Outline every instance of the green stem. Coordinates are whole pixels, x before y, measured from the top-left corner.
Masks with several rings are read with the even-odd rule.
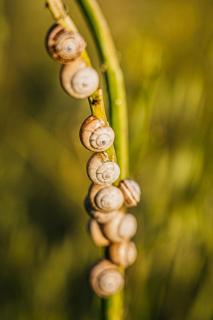
[[[123,76],[122,72],[120,68],[116,51],[110,32],[109,28],[100,8],[95,0],[76,0],[82,10],[86,18],[98,48],[106,79],[107,87],[109,95],[109,109],[111,121],[111,124],[115,132],[116,139],[115,140],[115,148],[118,162],[121,169],[121,179],[125,178],[129,175],[128,138],[128,123],[126,97]]]
[[[109,108],[111,120],[111,124],[115,132],[116,139],[115,142],[115,151],[113,147],[106,151],[110,158],[115,160],[117,155],[117,160],[120,166],[121,172],[121,179],[126,178],[129,172],[128,163],[128,138],[127,111],[126,98],[123,77],[118,61],[116,51],[106,22],[95,0],[77,0],[88,21],[97,44],[102,62],[105,70],[104,72],[106,79],[109,98]],[[102,300],[102,320],[122,320],[124,317],[124,292],[122,291],[110,298]],[[77,29],[65,10],[62,0],[45,0],[55,20],[65,28],[71,31]],[[89,98],[90,108],[93,115],[106,121],[107,122],[102,91],[100,88]],[[85,63],[90,64],[90,60],[86,50],[81,57],[87,62]],[[125,272],[122,268],[120,272]]]
[[[101,304],[102,302],[102,309],[101,320],[119,320],[124,319],[124,292],[122,291],[116,294],[112,297],[108,299],[102,299]]]
[[[111,124],[115,132],[115,149],[117,160],[121,170],[121,179],[128,177],[129,171],[128,138],[128,126],[127,107],[125,89],[122,72],[120,68],[115,47],[106,21],[102,13],[100,8],[95,0],[77,0],[77,1],[85,16],[89,25],[94,38],[95,39],[101,60],[104,67],[104,73],[106,80],[109,99],[109,109],[111,121]],[[122,290],[121,292],[108,299],[102,300],[102,320],[122,320],[124,317],[124,293]]]
[[[66,29],[70,31],[77,31],[77,28],[68,14],[66,10],[62,0],[46,0],[46,5],[50,11],[55,21]],[[103,96],[102,89],[99,89],[89,97],[89,101],[91,112],[92,115],[98,118],[103,119],[107,123],[107,119],[105,109]],[[112,147],[106,151],[110,160],[115,161],[117,160],[114,147]],[[81,58],[85,61],[87,65],[91,65],[90,57],[89,56],[86,50],[82,53],[82,54]]]

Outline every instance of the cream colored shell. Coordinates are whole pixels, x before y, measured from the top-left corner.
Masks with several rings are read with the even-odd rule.
[[[87,166],[87,172],[88,176],[92,182],[98,184],[102,185],[107,184],[112,184],[119,178],[120,174],[120,169],[118,165],[115,162],[107,160],[105,155],[101,153],[95,153],[89,160]]]
[[[124,202],[123,194],[122,193],[119,188],[118,188],[114,186],[106,186],[93,184],[90,189],[89,191],[89,195],[90,203],[93,209],[99,211],[104,212],[108,212],[115,211],[121,208]]]
[[[135,245],[133,242],[123,241],[125,242],[117,243],[112,243],[109,247],[109,255],[110,259],[113,263],[117,264],[126,268],[134,263],[137,257],[137,250]]]
[[[108,297],[113,295],[122,289],[124,285],[124,278],[122,274],[120,272],[117,266],[111,263],[111,262],[107,260],[103,260],[96,264],[91,271],[90,276],[90,283],[92,288],[96,294],[100,297]]]
[[[107,238],[112,242],[120,242],[124,240],[128,240],[132,238],[135,234],[137,230],[137,221],[135,217],[131,214],[128,213],[126,214],[122,212],[119,212],[114,218],[107,223],[103,225],[103,232],[106,237]]]
[[[137,182],[133,181],[135,180],[125,179],[120,182],[119,186],[122,192],[123,192],[125,204],[128,207],[135,207],[140,202],[141,192],[140,187]]]
[[[80,132],[80,138],[83,145],[89,150],[97,152],[101,152],[107,150],[113,144],[115,135],[113,129],[107,125],[106,124],[102,119],[97,119],[97,118],[93,116],[88,116],[90,117],[86,118],[81,127]]]
[[[97,246],[104,247],[109,245],[109,240],[104,236],[100,226],[95,219],[90,219],[88,225],[89,232],[91,237],[93,241]]]
[[[61,85],[67,94],[75,98],[79,99],[83,99],[88,97],[94,93],[97,89],[99,85],[99,77],[96,71],[92,67],[88,67],[84,61],[80,58],[61,67],[60,78]]]
[[[79,57],[84,50],[86,46],[86,44],[84,40],[81,35],[77,32],[76,31],[70,32],[66,30],[61,26],[56,24],[52,27],[51,28],[47,35],[46,40],[46,44],[47,50],[51,57],[56,60],[64,64],[70,62],[75,59]]]

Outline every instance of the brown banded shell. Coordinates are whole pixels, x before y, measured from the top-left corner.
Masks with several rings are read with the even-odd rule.
[[[117,243],[112,243],[109,247],[109,256],[111,261],[116,264],[122,266],[126,268],[134,263],[137,257],[137,250],[135,245],[133,242],[123,241],[125,242]]]
[[[109,245],[109,240],[104,236],[100,226],[94,219],[90,219],[88,225],[89,232],[91,237],[93,241],[97,246],[104,247]]]
[[[122,192],[123,192],[125,204],[128,207],[135,207],[140,202],[141,192],[140,187],[136,181],[129,179],[125,179],[120,182],[119,186]]]
[[[131,239],[136,233],[137,229],[137,221],[135,217],[131,214],[128,213],[126,214],[122,212],[119,212],[114,218],[107,223],[103,225],[103,232],[106,237],[107,238],[112,242],[120,242],[122,241]]]
[[[95,153],[89,160],[87,166],[87,172],[88,176],[91,180],[94,183],[102,185],[107,184],[112,184],[118,179],[120,174],[120,170],[119,166],[115,162],[107,160],[107,158],[105,161],[105,156],[101,153]]]
[[[114,186],[106,186],[93,184],[90,189],[89,192],[90,206],[95,210],[103,212],[108,212],[115,211],[121,208],[123,204],[124,200],[123,195],[119,188],[118,188]]]
[[[79,57],[84,50],[86,46],[86,44],[84,40],[81,35],[77,32],[75,31],[71,32],[66,30],[61,26],[57,24],[52,27],[51,28],[47,35],[46,40],[46,47],[48,52],[52,58],[64,64],[68,63],[75,59]]]
[[[89,150],[96,152],[101,152],[107,150],[113,144],[115,135],[113,129],[109,126],[101,119],[97,119],[97,118],[93,116],[88,116],[90,117],[86,118],[81,127],[80,132],[80,138],[83,145]]]
[[[99,77],[95,69],[87,66],[83,60],[79,58],[68,64],[62,66],[60,74],[60,80],[62,88],[64,89],[66,93],[74,98],[78,99],[82,99],[87,98],[94,93],[97,89],[99,85]]]
[[[96,294],[100,297],[108,297],[113,295],[122,289],[124,285],[124,278],[122,274],[120,272],[117,266],[111,263],[110,261],[106,260],[102,260],[102,261],[95,265],[91,271],[90,276],[90,283],[92,288]]]

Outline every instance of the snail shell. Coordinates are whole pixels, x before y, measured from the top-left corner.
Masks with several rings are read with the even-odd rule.
[[[99,77],[96,71],[92,67],[88,67],[83,60],[79,58],[70,63],[62,66],[60,74],[60,79],[61,85],[67,94],[75,98],[79,99],[83,99],[88,97],[94,93],[97,89],[99,85]]]
[[[52,58],[64,64],[70,62],[80,56],[81,54],[84,50],[86,46],[85,40],[82,37],[79,33],[75,31],[71,32],[66,30],[61,26],[57,24],[50,29],[50,30],[47,35],[46,40],[46,47],[48,52]]]
[[[137,221],[135,217],[131,214],[127,213],[127,214],[120,212],[116,214],[114,218],[107,223],[103,225],[103,232],[106,237],[107,238],[112,242],[120,242],[124,240],[128,240],[134,236],[137,230]]]
[[[115,136],[113,129],[109,126],[101,119],[97,119],[97,118],[93,116],[89,116],[83,123],[80,130],[80,138],[83,145],[89,150],[97,152],[101,152],[106,150],[113,144]]]
[[[102,261],[95,265],[91,271],[90,276],[90,283],[92,288],[96,294],[100,297],[108,297],[115,294],[116,293],[122,289],[124,285],[124,278],[123,276],[116,265],[112,264],[110,261],[106,260],[102,260]]]
[[[115,162],[103,159],[105,158],[104,154],[100,153],[95,153],[89,160],[87,166],[87,172],[88,176],[91,180],[93,182],[97,184],[103,185],[104,184],[111,184],[115,182],[119,177],[120,173],[120,169],[118,165]]]
[[[118,243],[114,243],[110,245],[109,250],[109,255],[110,259],[113,263],[117,264],[126,268],[134,263],[137,257],[137,250],[135,245],[133,242],[129,242],[125,241],[125,242]]]
[[[104,236],[100,226],[99,225],[94,219],[90,219],[89,222],[88,227],[90,235],[93,241],[97,246],[104,247],[109,245],[109,240]]]
[[[90,205],[91,205],[93,209],[99,211],[104,212],[108,212],[115,211],[119,209],[120,209],[123,204],[124,200],[123,195],[119,188],[118,188],[114,186],[105,186],[93,184],[90,189],[89,192]]]
[[[123,192],[125,204],[128,207],[135,207],[140,202],[141,192],[140,187],[137,182],[133,181],[135,180],[125,179],[120,182],[119,186],[122,192]]]

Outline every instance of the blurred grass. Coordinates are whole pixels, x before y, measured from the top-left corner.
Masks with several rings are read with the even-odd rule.
[[[143,201],[139,208],[133,210],[139,221],[139,229],[136,239],[139,255],[138,262],[128,271],[126,306],[127,319],[166,319],[209,320],[213,318],[212,292],[213,280],[212,255],[213,251],[212,220],[213,199],[212,184],[212,155],[213,49],[212,1],[154,0],[116,1],[99,1],[111,26],[125,74],[129,105],[131,166],[132,176],[139,180],[143,190]],[[42,1],[34,2],[16,1],[4,1],[0,3],[0,94],[1,98],[0,119],[1,140],[0,153],[0,319],[5,320],[34,320],[98,319],[99,304],[89,291],[87,283],[87,270],[100,254],[90,241],[85,231],[87,220],[83,207],[83,201],[89,183],[85,173],[85,166],[89,153],[81,147],[78,137],[79,126],[90,110],[86,101],[80,102],[72,100],[63,93],[58,82],[58,65],[49,59],[43,45],[45,33],[51,23],[51,19]],[[94,62],[98,67],[95,49],[85,24],[73,0],[68,2],[71,15],[89,42],[88,46]]]

